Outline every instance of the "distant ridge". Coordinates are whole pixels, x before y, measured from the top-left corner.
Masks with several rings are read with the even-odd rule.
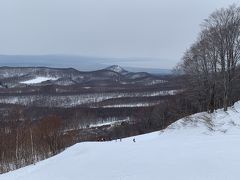
[[[94,57],[81,56],[67,55],[0,55],[0,66],[19,67],[41,67],[64,68],[74,68],[81,71],[92,71],[105,68],[105,67],[109,65],[110,66],[113,64],[117,64],[121,63],[122,60],[131,62],[131,59],[108,58]],[[171,74],[171,70],[169,69],[153,68],[147,68],[137,67],[131,66],[130,68],[127,64],[123,66],[125,70],[135,72],[146,72],[154,74]],[[135,63],[138,60],[134,59]],[[114,65],[113,67],[118,65]]]
[[[120,66],[118,65],[113,65],[111,66],[106,68],[106,70],[110,70],[121,74],[123,75],[129,73],[129,72]]]
[[[0,80],[2,80],[2,84],[6,87],[19,87],[23,86],[22,82],[32,82],[32,81],[36,82],[36,78],[38,83],[33,84],[38,84],[45,83],[45,85],[70,85],[76,84],[74,85],[91,86],[104,86],[127,85],[141,85],[145,86],[159,84],[163,83],[162,77],[153,75],[149,73],[143,72],[132,72],[128,71],[118,65],[114,65],[109,67],[102,69],[94,71],[80,71],[76,69],[72,68],[60,68],[38,67],[12,67],[6,66],[0,67]],[[46,81],[42,81],[38,82],[40,78],[41,79],[47,79]]]

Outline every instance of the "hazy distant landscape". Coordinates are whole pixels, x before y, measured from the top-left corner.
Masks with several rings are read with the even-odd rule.
[[[73,67],[81,71],[90,71],[102,69],[108,66],[115,65],[119,65],[130,71],[137,72],[147,72],[155,74],[167,74],[171,73],[171,69],[166,69],[156,68],[155,64],[161,60],[157,59],[148,58],[150,59],[134,58],[103,58],[82,56],[60,55],[0,55],[0,66],[29,67],[35,67],[33,66],[42,67],[68,68]],[[148,66],[144,65],[148,62]],[[149,63],[149,61],[152,62],[153,63]]]

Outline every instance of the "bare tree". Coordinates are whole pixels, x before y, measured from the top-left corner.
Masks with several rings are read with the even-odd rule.
[[[234,80],[236,67],[240,57],[240,8],[235,5],[232,5],[228,8],[224,8],[217,10],[213,13],[210,16],[204,23],[203,25],[206,29],[210,29],[212,33],[211,41],[214,46],[217,50],[219,58],[218,62],[221,67],[221,71],[223,82],[224,94],[223,98],[224,100],[223,104],[225,112],[228,106],[232,104],[231,96],[233,80]]]
[[[224,8],[217,10],[206,19],[202,25],[203,28],[197,40],[185,54],[181,65],[181,69],[188,77],[188,89],[192,89],[193,94],[198,97],[199,107],[200,110],[208,109],[212,113],[216,107],[217,99],[215,98],[223,99],[223,107],[226,112],[227,107],[233,103],[232,95],[233,81],[235,80],[236,74],[235,74],[237,65],[240,59],[240,7],[233,5],[228,8]]]

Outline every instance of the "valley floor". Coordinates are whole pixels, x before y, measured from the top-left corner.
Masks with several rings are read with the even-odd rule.
[[[44,161],[38,163],[0,176],[0,180],[91,180],[165,180],[236,180],[240,179],[239,169],[240,165],[240,104],[237,103],[226,113],[219,109],[215,114],[200,113],[178,121],[170,126],[162,132],[157,132],[135,137],[136,142],[133,142],[133,137],[116,141],[97,143],[79,143],[69,148],[61,154]]]

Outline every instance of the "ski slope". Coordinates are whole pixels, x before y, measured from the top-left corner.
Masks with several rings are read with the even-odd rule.
[[[21,82],[20,83],[29,85],[32,84],[36,84],[44,82],[50,80],[56,80],[59,78],[47,77],[36,77],[33,79]]]
[[[36,164],[0,176],[0,180],[162,180],[236,180],[240,179],[239,169],[240,165],[240,103],[236,103],[228,112],[223,112],[223,110],[219,110],[212,114],[201,113],[182,119],[171,125],[165,130],[135,137],[136,143],[133,142],[133,137],[119,141],[88,143],[79,143],[69,148],[61,154]]]

